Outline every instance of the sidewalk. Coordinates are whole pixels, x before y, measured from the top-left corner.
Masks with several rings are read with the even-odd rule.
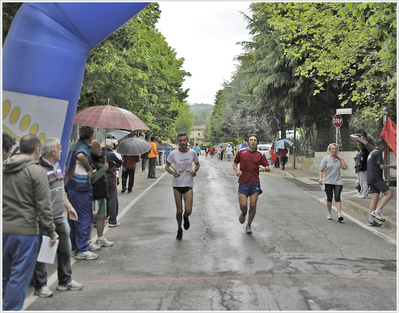
[[[371,194],[365,199],[359,199],[352,196],[357,192],[354,185],[355,181],[354,179],[347,179],[343,178],[344,188],[343,192],[346,194],[341,195],[343,209],[349,210],[364,219],[365,224],[370,214],[369,207],[371,200]],[[383,209],[383,214],[386,220],[383,224],[382,227],[397,235],[397,191],[396,187],[390,187],[394,194],[393,198],[388,203]],[[280,168],[271,167],[271,172],[278,175],[296,178],[306,183],[306,181],[313,184],[318,184],[318,174],[291,168],[286,168],[283,170]],[[346,193],[346,192],[353,190],[353,194]],[[380,199],[383,195],[381,193]]]

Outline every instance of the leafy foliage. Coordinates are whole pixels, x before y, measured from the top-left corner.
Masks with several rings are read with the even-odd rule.
[[[161,12],[157,3],[152,3],[137,16],[130,21],[98,46],[91,50],[87,63],[85,76],[80,97],[79,109],[89,106],[105,104],[110,98],[110,104],[125,108],[133,112],[145,122],[153,134],[162,139],[174,139],[177,125],[185,125],[187,132],[191,127],[189,121],[183,121],[182,117],[191,118],[187,113],[188,105],[185,100],[188,91],[181,88],[184,78],[191,75],[181,69],[184,59],[176,59],[176,53],[167,43],[164,36],[154,27],[160,16]]]
[[[345,106],[354,109],[353,119],[345,118],[341,131],[344,149],[351,149],[349,134],[360,129],[366,129],[376,137],[382,129],[382,116],[386,111],[392,119],[396,121],[396,3],[313,3],[309,2],[283,3],[262,2],[250,4],[252,16],[245,16],[253,40],[241,43],[247,51],[237,58],[241,63],[236,73],[217,95],[225,95],[221,106],[212,116],[213,125],[209,128],[209,138],[220,138],[222,130],[231,137],[242,137],[243,126],[240,122],[247,121],[258,133],[262,132],[265,137],[275,138],[278,130],[285,135],[285,128],[298,127],[304,138],[312,144],[315,150],[323,150],[331,140],[332,128],[331,119],[337,108]],[[252,118],[247,120],[249,112]]]

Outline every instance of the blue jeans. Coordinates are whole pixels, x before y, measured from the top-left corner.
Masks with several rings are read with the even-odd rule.
[[[3,310],[21,310],[31,281],[39,250],[39,236],[35,235],[19,235],[3,234],[3,286]]]
[[[107,205],[109,220],[109,224],[116,224],[117,222],[117,217],[119,209],[119,205],[118,198],[117,188],[113,189],[115,190],[109,190],[109,196],[108,200]]]
[[[144,158],[140,161],[142,161],[142,171],[145,171],[146,170],[147,160],[149,159],[146,158]]]
[[[88,245],[89,235],[93,218],[92,203],[92,190],[80,191],[68,189],[67,193],[68,199],[76,211],[78,216],[78,220],[74,221],[68,218],[70,229],[70,235],[72,250],[84,251],[88,251]]]
[[[69,283],[72,279],[71,261],[70,258],[71,247],[69,235],[69,226],[67,222],[64,217],[54,219],[55,230],[59,237],[59,242],[57,250],[58,274],[58,280],[60,285],[65,285]],[[34,273],[34,278],[33,287],[38,288],[47,285],[47,278],[46,263],[38,262],[37,261]]]

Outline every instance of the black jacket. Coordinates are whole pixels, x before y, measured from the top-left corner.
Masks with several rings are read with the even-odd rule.
[[[93,200],[97,200],[101,199],[108,198],[108,185],[106,173],[104,169],[102,168],[103,164],[102,160],[102,156],[99,157],[95,155],[91,154],[91,164],[93,171],[92,183],[93,191]]]

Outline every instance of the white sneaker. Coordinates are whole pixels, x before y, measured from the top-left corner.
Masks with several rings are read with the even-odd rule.
[[[77,291],[82,289],[83,288],[83,284],[79,283],[75,282],[77,281],[72,280],[72,281],[65,285],[59,285],[57,286],[57,290],[62,291],[70,290],[73,291]]]
[[[75,259],[78,260],[93,260],[98,258],[98,254],[93,253],[89,251],[80,251],[75,255]]]
[[[246,233],[248,234],[252,234],[251,226],[248,226],[247,224],[246,229]]]
[[[99,245],[101,247],[110,247],[114,245],[114,242],[112,242],[108,240],[104,237],[102,239],[98,239],[96,242],[96,245]]]
[[[40,297],[44,298],[51,297],[53,296],[53,292],[45,285],[39,288],[36,288],[34,292],[34,295],[38,295]]]
[[[380,221],[385,221],[385,219],[382,214],[377,212],[377,211],[374,210],[371,214],[372,216]]]
[[[342,222],[344,219],[342,215],[343,214],[338,213],[338,217],[337,220],[338,222]]]
[[[328,213],[327,215],[327,219],[330,220],[332,220],[332,213]]]
[[[89,241],[88,246],[90,251],[97,251],[101,249],[101,245],[97,245],[95,244],[91,241]]]
[[[363,195],[360,194],[362,193],[358,193],[352,196],[356,198],[357,198]]]

